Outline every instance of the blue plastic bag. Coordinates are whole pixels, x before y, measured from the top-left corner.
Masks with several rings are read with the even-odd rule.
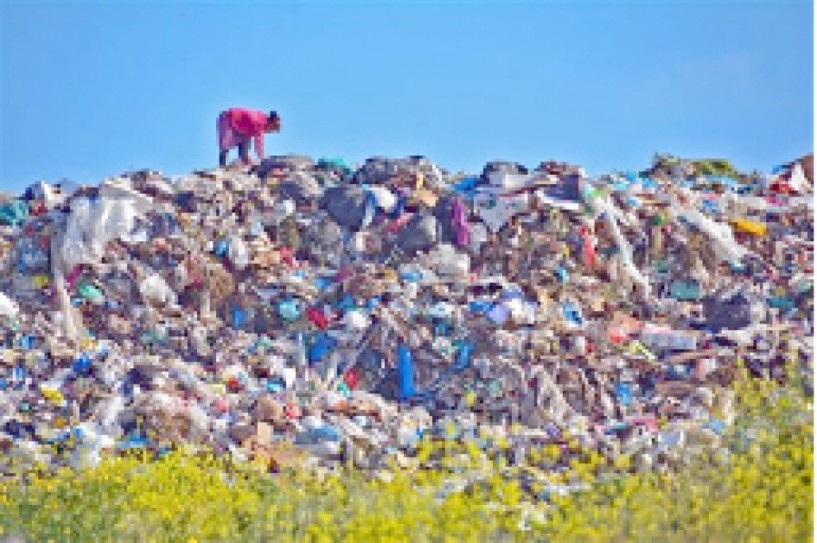
[[[578,308],[574,304],[570,303],[565,303],[562,307],[564,318],[569,322],[581,326],[583,325],[583,320],[580,313]]]
[[[318,289],[322,291],[327,289],[333,282],[331,278],[320,277],[313,280],[313,285]]]
[[[451,188],[453,191],[462,193],[469,192],[475,189],[478,182],[478,178],[471,177],[467,177],[454,184]]]
[[[282,319],[292,322],[298,319],[301,315],[301,306],[298,300],[292,299],[280,301],[278,304],[278,312]]]
[[[23,335],[18,338],[18,347],[28,350],[32,349],[35,345],[35,341],[36,341],[34,337],[29,335]]]
[[[475,346],[470,342],[466,342],[461,345],[456,357],[455,363],[451,366],[452,371],[461,371],[467,368],[471,362],[471,357]]]
[[[310,364],[321,361],[325,355],[333,350],[337,343],[337,341],[331,337],[325,334],[318,334],[308,352],[308,360]]]
[[[622,406],[627,406],[631,404],[633,399],[630,384],[626,383],[617,383],[615,386],[615,394],[619,401]]]
[[[272,378],[267,381],[266,387],[269,392],[274,394],[282,391],[287,387],[283,379],[276,377],[277,378]]]
[[[232,327],[235,329],[239,329],[243,326],[246,321],[246,312],[241,307],[235,306],[232,309]]]
[[[399,274],[402,280],[407,282],[416,283],[421,280],[421,273],[413,271],[403,272]]]
[[[83,353],[79,358],[74,361],[72,368],[74,372],[79,375],[82,375],[88,372],[92,364],[92,359],[87,353]]]
[[[720,420],[714,419],[710,419],[704,426],[704,427],[712,430],[718,434],[722,434],[726,428],[726,424]]]
[[[504,324],[508,319],[510,315],[508,308],[502,304],[496,304],[491,308],[487,314],[488,319],[495,324],[500,325]]]
[[[229,246],[227,240],[223,239],[217,242],[214,247],[213,252],[217,257],[223,257],[227,255]]]
[[[473,301],[469,303],[469,309],[472,313],[476,313],[483,314],[487,312],[492,308],[492,304],[488,302]]]

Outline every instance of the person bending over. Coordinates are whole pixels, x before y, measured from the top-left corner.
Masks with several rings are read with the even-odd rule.
[[[264,133],[280,132],[280,118],[277,112],[273,111],[268,113],[261,111],[239,108],[231,108],[219,114],[217,126],[219,149],[219,165],[222,167],[226,166],[228,153],[233,148],[237,146],[240,160],[247,165],[251,164],[249,153],[250,144],[253,139],[256,153],[260,162],[264,157]]]

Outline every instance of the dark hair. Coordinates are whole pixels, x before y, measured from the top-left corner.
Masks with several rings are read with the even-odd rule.
[[[270,122],[277,120],[280,120],[279,114],[275,111],[270,111],[268,118]]]

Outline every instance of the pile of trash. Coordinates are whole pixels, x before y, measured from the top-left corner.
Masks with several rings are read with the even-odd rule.
[[[683,444],[717,441],[734,417],[729,386],[740,361],[755,375],[778,378],[792,359],[810,376],[813,323],[813,159],[807,156],[764,175],[725,175],[709,163],[660,155],[649,170],[590,178],[579,166],[547,161],[532,170],[512,162],[489,162],[478,176],[453,176],[424,157],[372,158],[355,168],[341,159],[278,155],[250,168],[238,166],[169,177],[147,169],[104,180],[97,186],[37,183],[20,196],[0,198],[0,448],[4,457],[80,467],[95,464],[106,453],[137,449],[159,452],[181,443],[205,446],[243,458],[264,459],[272,468],[351,461],[369,469],[396,455],[408,461],[423,435],[450,435],[479,440],[481,448],[510,439],[512,456],[533,444],[563,444],[576,439],[611,456],[626,451],[650,463]]]

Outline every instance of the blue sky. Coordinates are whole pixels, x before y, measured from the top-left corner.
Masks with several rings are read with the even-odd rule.
[[[399,156],[422,153],[449,170],[477,171],[490,159],[512,159],[533,167],[543,160],[558,159],[584,165],[591,174],[648,166],[654,151],[693,157],[728,157],[740,168],[765,170],[810,151],[813,146],[813,10],[811,2],[556,2],[500,4],[466,2],[253,4],[139,2],[132,4],[0,2],[0,189],[20,189],[37,180],[71,179],[88,183],[135,168],[153,168],[172,175],[212,166],[217,160],[215,124],[218,111],[235,105],[280,111],[283,131],[266,137],[267,153],[343,157],[353,163],[374,155]]]

